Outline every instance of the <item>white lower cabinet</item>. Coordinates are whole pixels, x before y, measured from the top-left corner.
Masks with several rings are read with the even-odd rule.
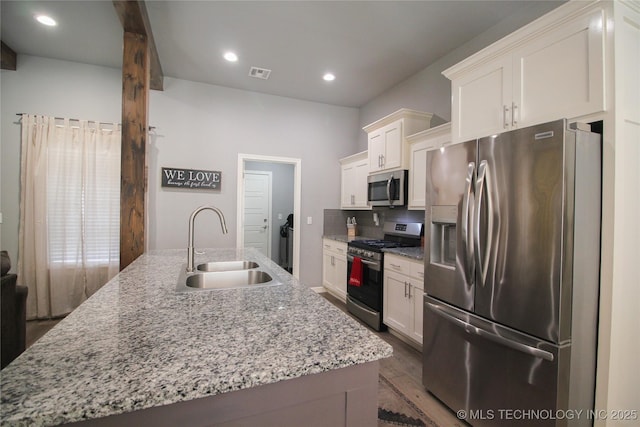
[[[423,266],[422,262],[404,257],[385,253],[383,283],[383,323],[395,331],[400,333],[419,344],[423,342],[422,324],[424,279],[423,281]]]
[[[323,239],[323,285],[330,293],[343,301],[346,301],[347,285],[347,262],[346,258],[347,248],[347,243],[340,242],[330,239]]]

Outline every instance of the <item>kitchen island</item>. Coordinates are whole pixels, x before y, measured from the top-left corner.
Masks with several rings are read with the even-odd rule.
[[[391,347],[255,250],[211,249],[196,256],[196,263],[212,261],[252,260],[272,271],[283,285],[248,288],[179,292],[176,285],[179,273],[186,261],[186,250],[163,250],[146,253],[120,273],[1,372],[0,425],[45,426],[79,422],[83,425],[311,425],[376,425],[378,360],[392,355]]]

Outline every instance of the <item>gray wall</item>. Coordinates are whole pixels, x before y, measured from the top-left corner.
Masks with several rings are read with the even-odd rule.
[[[187,220],[191,211],[200,205],[211,204],[221,208],[226,216],[229,234],[222,235],[214,219],[198,218],[203,228],[209,220],[211,232],[198,233],[198,247],[236,247],[237,166],[239,153],[294,158],[301,159],[301,249],[300,278],[308,287],[321,285],[322,234],[323,210],[328,207],[338,207],[340,196],[340,171],[339,158],[355,152],[358,123],[358,109],[340,107],[175,79],[165,78],[164,92],[152,91],[150,102],[150,123],[157,127],[157,136],[149,151],[149,235],[151,248],[178,248],[186,246],[187,232]],[[159,188],[160,167],[176,167],[222,171],[222,189],[218,192],[186,192]],[[312,224],[307,224],[307,218],[311,218]]]
[[[360,112],[360,129],[369,124],[401,108],[409,108],[432,113],[437,116],[432,121],[432,126],[451,121],[451,88],[450,81],[442,75],[443,71],[489,45],[539,17],[563,3],[562,1],[540,1],[502,21],[479,36],[462,45],[441,58],[423,70],[396,85],[361,107]],[[360,151],[367,149],[367,137],[365,132],[360,130],[358,145]]]
[[[213,204],[224,211],[230,231],[228,235],[222,235],[214,219],[203,216],[197,220],[201,230],[196,240],[199,247],[236,247],[236,191],[238,153],[301,158],[302,186],[301,259],[301,280],[309,286],[321,285],[321,239],[324,208],[339,208],[340,170],[338,159],[356,151],[358,124],[358,110],[167,78],[164,92],[152,91],[150,97],[150,124],[156,127],[147,150],[149,170],[148,219],[147,242],[149,249],[187,247],[187,220],[192,210],[203,204]],[[14,114],[24,112],[56,116],[119,122],[121,113],[121,70],[28,56],[18,55],[18,71],[1,71],[2,105],[2,177],[1,210],[3,214],[2,235],[2,248],[9,250],[15,266],[17,262],[19,199],[20,127]],[[160,186],[160,167],[174,167],[222,171],[222,190],[215,192],[166,189]],[[307,217],[311,217],[312,224],[307,225]]]

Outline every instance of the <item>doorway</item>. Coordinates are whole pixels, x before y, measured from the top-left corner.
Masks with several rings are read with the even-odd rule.
[[[283,265],[283,251],[287,251],[289,259],[287,264],[294,277],[299,277],[300,220],[301,180],[301,159],[245,154],[238,154],[237,235],[237,248],[253,246],[249,233],[257,232],[257,228],[252,231],[247,227],[251,221],[247,221],[245,213],[250,210],[256,199],[251,199],[251,192],[255,190],[255,175],[259,172],[272,172],[272,179],[271,192],[272,196],[271,219],[264,223],[264,216],[256,219],[263,222],[259,224],[252,224],[256,227],[268,226],[262,230],[269,230],[271,254],[270,258],[279,265]],[[285,225],[289,233],[286,237],[290,243],[288,249],[280,232]],[[283,202],[283,198],[289,200]]]
[[[272,258],[272,178],[272,171],[253,170],[245,170],[244,177],[244,214],[243,219],[244,243],[244,247],[252,247],[257,249],[267,257]]]

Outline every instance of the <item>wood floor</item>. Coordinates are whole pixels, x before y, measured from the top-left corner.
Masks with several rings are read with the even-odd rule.
[[[426,391],[421,383],[422,361],[422,353],[388,332],[377,332],[371,331],[393,347],[393,356],[380,361],[380,372],[386,378],[421,410],[431,418],[439,427],[464,427],[468,425],[456,418],[455,414]],[[27,322],[26,344],[27,348],[59,322],[61,319]],[[341,301],[328,293],[321,293],[322,296],[349,315],[346,310],[346,305]]]
[[[393,347],[393,357],[380,360],[380,373],[384,376],[398,389],[439,426],[443,427],[456,426],[464,427],[469,425],[457,418],[454,413],[424,389],[421,381],[422,369],[422,353],[388,332],[377,332],[371,331]],[[327,293],[320,294],[346,313],[346,305],[340,300]]]
[[[28,348],[47,332],[57,324],[61,319],[52,319],[50,320],[37,320],[27,321],[26,326],[26,339],[25,337],[26,348]]]

